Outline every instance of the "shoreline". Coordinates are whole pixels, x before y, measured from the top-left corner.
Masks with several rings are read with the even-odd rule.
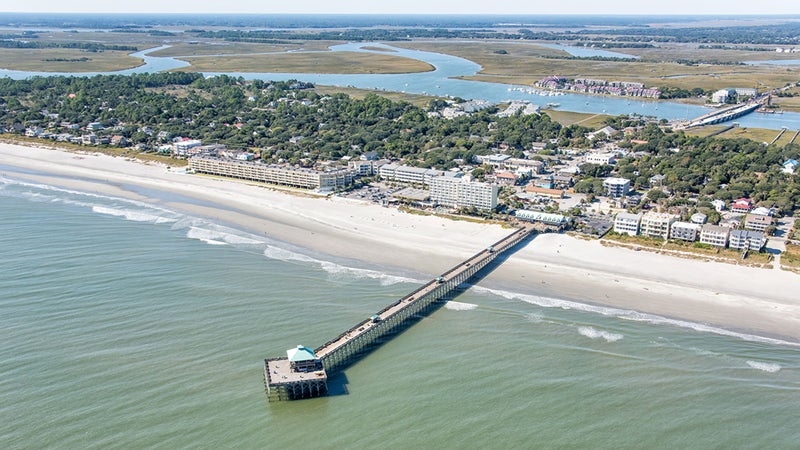
[[[240,229],[323,254],[422,274],[433,277],[511,232],[499,225],[450,220],[441,217],[417,215],[354,200],[296,195],[238,181],[195,176],[156,163],[140,162],[90,152],[82,153],[0,143],[0,164],[39,173],[14,173],[14,177],[65,188],[140,201],[232,225]],[[722,263],[692,260],[601,245],[600,241],[587,241],[562,234],[540,234],[529,241],[482,281],[480,286],[546,307],[568,307],[571,301],[594,313],[619,316],[627,310],[657,316],[648,321],[659,323],[659,317],[676,326],[675,320],[763,337],[786,340],[789,344],[800,343],[800,298],[795,293],[800,291],[800,277],[790,272],[738,266]],[[148,191],[165,193],[165,197],[151,196]]]

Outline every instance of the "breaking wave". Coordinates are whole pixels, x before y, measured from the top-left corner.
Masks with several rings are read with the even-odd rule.
[[[749,360],[745,362],[752,368],[766,372],[772,373],[776,373],[781,370],[782,367],[779,364],[771,363],[760,362]]]
[[[464,311],[473,310],[479,307],[477,306],[479,305],[468,303],[457,302],[452,300],[446,302],[444,306],[446,309],[458,311]]]
[[[598,330],[591,327],[578,327],[578,332],[582,335],[594,340],[602,338],[608,342],[615,342],[621,340],[624,336],[621,334]]]
[[[775,338],[737,332],[714,326],[700,323],[668,318],[653,314],[624,309],[595,305],[586,304],[569,300],[511,292],[503,290],[484,288],[477,286],[472,286],[476,291],[488,292],[512,300],[518,300],[545,308],[558,308],[566,310],[574,310],[594,313],[609,317],[615,317],[620,319],[662,325],[674,326],[704,333],[709,333],[736,338],[747,341],[794,347],[800,347],[800,343],[787,341]]]
[[[373,270],[353,267],[342,265],[334,262],[314,258],[310,256],[294,251],[272,245],[268,245],[264,251],[264,255],[271,259],[289,262],[297,262],[315,265],[323,270],[333,277],[343,277],[359,279],[374,279],[379,280],[382,286],[387,286],[402,283],[423,283],[424,281],[402,276],[388,274],[384,272]]]

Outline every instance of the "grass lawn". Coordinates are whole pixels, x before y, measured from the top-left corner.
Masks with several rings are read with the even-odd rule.
[[[766,142],[768,145],[781,132],[778,130],[755,128],[747,128],[737,127],[715,136],[721,138],[735,139],[744,138],[759,142]],[[703,137],[707,136],[713,132],[727,127],[724,125],[714,125],[712,126],[701,127],[685,130],[686,134]],[[776,142],[776,145],[781,146],[788,144],[797,130],[786,130]],[[798,144],[800,137],[794,141]]]
[[[300,52],[265,55],[257,55],[222,57],[199,57],[181,58],[191,63],[190,67],[178,69],[182,71],[219,72],[265,72],[288,73],[378,74],[409,73],[432,71],[434,67],[424,62],[388,54],[379,54],[355,52]]]
[[[143,59],[128,56],[129,52],[119,51],[88,52],[78,49],[49,48],[41,49],[14,49],[0,48],[0,68],[15,70],[47,72],[66,72],[71,73],[116,71],[136,67],[143,64]]]
[[[590,128],[597,129],[601,128],[605,126],[604,120],[612,116],[599,114],[582,113],[566,111],[562,111],[555,109],[550,109],[542,111],[553,120],[564,126],[576,124]]]
[[[371,93],[396,101],[405,101],[419,107],[426,107],[431,100],[438,97],[389,91],[375,90],[355,88],[319,85],[315,85],[314,90],[321,95],[337,93],[343,93],[355,99],[362,99]]]
[[[790,244],[786,244],[786,249],[781,255],[780,261],[782,266],[792,270],[793,271],[800,272],[800,246]]]

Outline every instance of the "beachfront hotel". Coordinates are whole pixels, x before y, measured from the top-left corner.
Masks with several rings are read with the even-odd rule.
[[[473,207],[484,210],[493,210],[497,205],[497,200],[499,187],[485,183],[475,182],[462,178],[457,178],[445,176],[438,176],[430,179],[430,197],[432,201],[440,205],[455,208]]]
[[[387,181],[393,181],[405,183],[429,186],[431,181],[435,177],[444,176],[453,177],[460,176],[460,173],[452,172],[444,172],[433,169],[428,169],[410,166],[401,165],[396,163],[390,163],[380,167],[379,172],[380,178]]]
[[[197,156],[189,159],[189,170],[198,173],[228,177],[277,185],[319,190],[324,192],[328,192],[342,189],[353,183],[353,172],[348,169],[338,169],[323,171],[296,167],[265,164],[258,161],[243,161],[213,157]]]

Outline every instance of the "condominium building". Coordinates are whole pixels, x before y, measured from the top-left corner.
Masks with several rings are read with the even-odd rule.
[[[612,165],[616,160],[616,155],[609,153],[590,153],[585,156],[585,163],[604,165]]]
[[[678,239],[692,242],[696,240],[701,229],[701,225],[696,223],[676,221],[671,224],[670,229],[670,239]]]
[[[604,180],[603,182],[603,186],[606,191],[607,196],[611,197],[618,198],[625,196],[630,190],[630,180],[622,178],[611,177]]]
[[[442,172],[432,169],[428,169],[391,163],[381,166],[379,170],[379,175],[383,180],[422,185],[429,185],[432,178],[443,174]]]
[[[748,230],[763,232],[770,226],[772,225],[772,217],[768,215],[764,215],[756,214],[751,213],[746,216],[744,223],[744,228]]]
[[[641,219],[640,234],[649,237],[665,239],[669,238],[670,229],[671,225],[677,220],[677,217],[671,214],[651,212],[647,212]]]
[[[430,182],[430,200],[440,205],[454,208],[473,207],[485,210],[493,210],[497,205],[497,198],[499,187],[484,183],[469,181],[465,179],[445,176],[438,176],[432,178]]]
[[[216,175],[273,184],[311,189],[317,189],[321,191],[332,191],[344,188],[351,184],[353,180],[353,172],[348,169],[338,169],[323,171],[288,166],[270,165],[255,161],[247,161],[210,157],[194,157],[189,159],[189,169],[197,173]]]
[[[734,230],[730,232],[729,248],[736,249],[743,249],[748,248],[749,250],[758,251],[765,245],[767,240],[764,233],[758,231],[742,230]]]
[[[642,217],[642,213],[634,214],[623,212],[621,212],[616,215],[613,229],[615,233],[623,234],[627,234],[631,236],[636,236],[639,231],[640,222]]]
[[[730,232],[730,228],[709,224],[704,224],[701,229],[699,242],[701,243],[719,247],[724,247],[727,245]]]

